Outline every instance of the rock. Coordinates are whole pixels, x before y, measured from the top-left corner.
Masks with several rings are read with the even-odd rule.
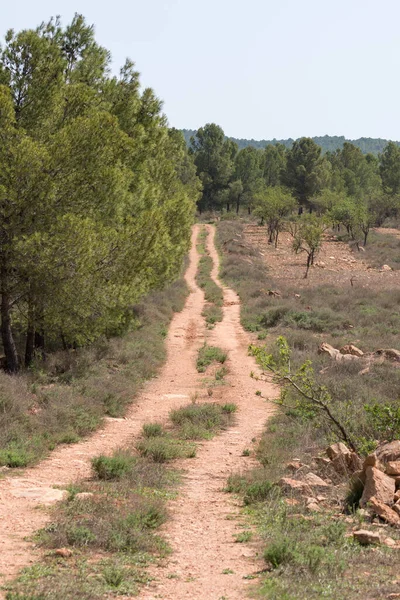
[[[278,485],[285,493],[289,493],[294,495],[296,494],[311,493],[311,489],[302,481],[300,481],[289,478],[284,477],[279,480]]]
[[[359,456],[354,452],[349,452],[349,453],[338,456],[331,461],[331,464],[337,473],[342,475],[351,474],[360,471],[363,467],[363,463]]]
[[[11,492],[12,496],[19,498],[24,498],[33,501],[35,501],[39,504],[50,505],[68,498],[68,492],[65,490],[41,487],[32,488],[28,488],[23,485],[21,485],[20,480],[13,480],[11,483],[12,487]]]
[[[392,526],[400,527],[400,516],[392,509],[382,502],[378,501],[374,496],[369,501],[369,506],[371,510],[372,508],[373,513],[377,515]]]
[[[369,373],[370,372],[370,368],[369,366],[365,368],[358,372],[358,375],[364,375]]]
[[[341,354],[346,355],[352,355],[358,357],[363,357],[364,355],[363,351],[351,344],[349,344],[344,346],[339,350]]]
[[[326,449],[326,453],[328,457],[332,460],[336,458],[341,456],[350,454],[350,451],[344,443],[340,442],[333,444]]]
[[[400,351],[399,351],[395,349],[377,349],[374,354],[383,358],[387,360],[395,361],[396,362],[400,362]]]
[[[74,496],[74,500],[82,501],[93,497],[95,495],[91,492],[80,492],[82,493],[78,493]]]
[[[381,271],[392,271],[392,269],[389,265],[385,264],[381,267]]]
[[[400,490],[396,491],[395,495],[394,496],[394,500],[396,504],[400,499]]]
[[[363,470],[365,471],[368,466],[374,467],[378,469],[383,470],[383,468],[375,452],[366,457],[363,464]]]
[[[285,498],[284,500],[287,505],[290,506],[295,506],[299,504],[299,500],[292,498]]]
[[[299,294],[294,294],[295,299],[296,298],[300,298],[302,296]]]
[[[307,504],[307,510],[311,512],[321,512],[322,510],[317,501],[316,503],[315,501]]]
[[[60,548],[56,550],[55,549],[55,554],[64,558],[68,558],[72,556],[73,554],[73,553],[70,549],[66,548]]]
[[[381,542],[379,533],[366,530],[358,530],[353,532],[353,538],[357,541],[362,545],[379,544]]]
[[[346,459],[349,471],[352,473],[362,470],[363,466],[363,462],[356,452],[352,452],[348,455],[346,455]]]
[[[400,503],[395,503],[397,504],[394,504],[392,508],[394,512],[396,512],[399,516],[400,518]]]
[[[327,354],[332,358],[336,360],[340,360],[341,355],[338,349],[336,349],[332,346],[331,345],[324,342],[319,346],[318,350],[318,354]]]
[[[330,487],[330,485],[320,477],[313,473],[309,473],[304,476],[303,481],[309,486],[313,488],[321,488],[325,489],[329,487]]]
[[[290,471],[295,472],[305,465],[298,460],[292,460],[291,462],[286,465],[286,469]]]
[[[400,460],[400,440],[395,440],[395,441],[388,443],[383,444],[376,449],[376,454],[379,460],[384,463]]]
[[[392,538],[388,537],[383,540],[383,544],[387,546],[388,547],[394,548],[397,547],[397,542]]]
[[[365,507],[368,502],[373,498],[378,502],[392,505],[395,491],[395,484],[394,480],[381,471],[371,466],[367,466],[365,472],[366,478],[363,493],[360,502],[360,507]]]
[[[400,460],[396,461],[390,461],[386,464],[385,469],[385,471],[387,475],[396,476],[400,475]]]

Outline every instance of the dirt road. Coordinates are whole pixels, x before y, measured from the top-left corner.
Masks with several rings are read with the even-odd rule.
[[[199,257],[196,248],[199,225],[193,228],[189,267],[185,276],[190,292],[183,311],[173,317],[167,338],[167,361],[159,376],[147,384],[137,401],[132,406],[125,419],[108,419],[104,427],[86,441],[57,449],[47,460],[24,472],[23,476],[10,476],[0,481],[0,564],[1,582],[14,577],[20,569],[39,558],[39,552],[25,538],[47,523],[50,517],[43,507],[60,498],[63,492],[53,486],[61,487],[90,475],[90,459],[101,452],[106,453],[129,442],[140,433],[143,423],[166,420],[171,409],[188,403],[195,393],[200,400],[235,402],[239,408],[236,425],[213,440],[202,444],[195,459],[180,462],[186,473],[180,496],[171,506],[172,518],[163,529],[174,551],[167,564],[152,573],[155,579],[149,588],[143,589],[140,598],[146,599],[159,598],[179,600],[189,597],[195,600],[241,600],[245,597],[246,577],[259,569],[253,546],[235,543],[233,535],[241,531],[234,516],[240,513],[232,498],[221,490],[231,472],[247,468],[254,459],[242,456],[243,449],[253,447],[252,440],[259,435],[265,422],[272,410],[255,392],[260,387],[265,397],[276,397],[276,391],[271,384],[257,382],[249,376],[251,370],[257,371],[254,361],[247,354],[248,339],[240,324],[238,298],[232,290],[224,288],[223,321],[209,332],[201,315],[205,299],[195,280]],[[228,351],[228,368],[227,385],[217,389],[212,398],[208,398],[202,375],[198,374],[195,367],[197,352],[205,340]],[[209,230],[208,247],[214,262],[213,277],[218,284],[218,255],[215,248],[213,227],[206,226]]]

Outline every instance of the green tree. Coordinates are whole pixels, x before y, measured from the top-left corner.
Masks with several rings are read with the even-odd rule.
[[[260,154],[255,148],[247,147],[237,153],[235,159],[235,169],[233,177],[237,180],[240,180],[242,185],[242,192],[238,198],[239,202],[236,202],[236,212],[239,212],[240,200],[251,209],[256,192],[261,178],[262,172],[260,164]]]
[[[56,19],[36,29],[7,34],[5,46],[0,51],[0,171],[0,263],[1,331],[8,371],[16,372],[22,364],[14,338],[25,339],[25,362],[29,364],[37,346],[43,347],[45,339],[66,345],[87,343],[102,335],[118,332],[127,324],[132,314],[131,307],[144,293],[176,275],[188,250],[195,203],[201,189],[181,136],[168,129],[161,103],[150,88],[140,92],[139,76],[131,61],[127,61],[118,77],[109,77],[109,53],[95,42],[93,27],[87,26],[82,16],[77,15],[64,30]]]
[[[323,235],[327,228],[326,222],[321,218],[314,215],[305,215],[291,223],[290,231],[293,237],[293,243],[292,248],[295,253],[305,253],[307,257],[306,268],[304,278],[308,277],[309,268],[313,265],[316,256],[320,250],[322,245]]]
[[[208,209],[220,208],[221,202],[218,196],[221,191],[226,191],[234,171],[234,158],[237,151],[237,147],[231,140],[226,140],[222,128],[214,124],[207,124],[199,129],[191,139],[190,148],[190,152],[194,156],[194,160],[197,170],[197,174],[202,183],[203,191],[202,197],[198,204],[200,211]]]
[[[391,141],[387,145],[380,158],[379,170],[382,181],[383,187],[386,193],[391,196],[396,195],[400,193],[400,147]]]
[[[372,155],[363,155],[360,149],[350,143],[346,142],[341,150],[337,151],[329,157],[334,172],[336,176],[334,179],[337,191],[343,191],[349,196],[360,198],[364,195],[380,190],[380,180],[378,172],[378,163],[376,158]]]
[[[295,142],[287,154],[287,163],[286,172],[284,178],[284,183],[291,189],[293,194],[300,203],[301,208],[311,208],[310,199],[317,195],[327,184],[327,180],[329,173],[323,157],[321,155],[321,148],[310,138],[301,138]]]
[[[277,186],[283,183],[285,174],[287,159],[287,152],[285,146],[281,144],[277,144],[275,145],[267,145],[264,151],[262,162],[263,176],[267,186]]]
[[[269,238],[269,243],[274,243],[277,248],[279,233],[283,230],[285,223],[287,217],[294,211],[297,206],[297,201],[286,189],[277,186],[275,187],[266,187],[256,195],[256,207],[253,213],[262,219],[262,222],[266,224]]]

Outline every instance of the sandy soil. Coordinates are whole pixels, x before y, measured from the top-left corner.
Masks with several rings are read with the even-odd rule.
[[[325,284],[366,287],[380,287],[391,288],[400,284],[400,271],[383,271],[370,267],[364,257],[363,250],[352,252],[348,244],[337,241],[334,236],[325,236],[322,247],[315,260],[315,264],[310,270],[308,279],[304,279],[305,268],[307,256],[303,253],[295,255],[292,250],[292,238],[289,233],[282,232],[279,237],[278,249],[268,243],[266,228],[254,224],[250,224],[245,227],[244,238],[245,242],[257,248],[265,260],[272,277],[300,287],[305,287]],[[380,232],[392,230],[377,230]]]
[[[155,581],[139,595],[144,599],[160,598],[179,600],[189,597],[200,600],[241,600],[245,597],[247,581],[243,577],[259,570],[262,564],[255,558],[256,544],[235,544],[233,535],[239,532],[239,509],[232,497],[224,493],[222,489],[230,473],[250,466],[254,459],[242,456],[243,449],[253,447],[252,440],[258,436],[273,408],[254,393],[260,387],[265,397],[274,397],[278,393],[272,384],[256,382],[249,377],[250,371],[257,371],[254,361],[247,354],[249,339],[239,323],[239,299],[231,289],[224,288],[224,319],[213,330],[207,331],[201,315],[205,297],[194,281],[199,258],[195,246],[200,226],[194,226],[190,262],[185,278],[191,291],[182,313],[174,315],[167,338],[168,359],[159,376],[147,384],[137,401],[133,404],[125,419],[108,419],[103,428],[83,442],[58,448],[47,460],[17,476],[9,476],[0,481],[0,570],[2,582],[15,576],[21,568],[38,559],[41,553],[25,538],[50,521],[46,508],[64,494],[54,486],[64,487],[73,481],[90,476],[90,459],[101,452],[106,453],[129,442],[140,433],[143,423],[156,420],[165,421],[171,409],[188,403],[195,393],[200,400],[235,402],[239,407],[235,426],[213,440],[202,444],[195,459],[180,462],[179,466],[185,469],[184,484],[178,499],[171,504],[171,519],[163,530],[174,550],[169,562],[154,571]],[[208,397],[203,375],[199,375],[195,369],[196,353],[205,340],[229,351],[227,385],[217,388],[212,398]],[[214,243],[214,227],[207,226],[210,232],[208,239],[209,249],[214,261],[213,276],[217,282],[218,258]],[[234,573],[222,574],[226,568]]]

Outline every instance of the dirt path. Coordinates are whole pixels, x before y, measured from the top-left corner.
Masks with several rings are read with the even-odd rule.
[[[248,338],[240,326],[238,298],[232,290],[224,289],[224,319],[211,332],[207,332],[201,314],[204,302],[203,292],[196,286],[195,277],[199,258],[195,248],[199,225],[193,229],[190,263],[185,277],[190,289],[190,294],[182,312],[174,316],[167,337],[167,361],[159,377],[148,383],[125,419],[108,419],[105,427],[87,440],[75,445],[60,447],[49,458],[33,468],[25,470],[23,477],[8,477],[0,481],[0,565],[1,581],[14,577],[20,569],[38,558],[39,554],[25,538],[49,521],[47,512],[37,508],[59,499],[63,492],[54,488],[90,476],[90,458],[102,452],[106,453],[125,444],[140,432],[144,422],[166,420],[170,409],[187,403],[196,392],[201,398],[208,396],[201,377],[195,369],[196,355],[204,340],[228,350],[229,385],[219,388],[211,400],[235,401],[239,407],[236,426],[200,448],[196,459],[180,462],[187,472],[181,496],[171,505],[172,519],[164,530],[174,550],[169,564],[156,572],[157,579],[150,588],[143,590],[141,598],[161,598],[178,600],[189,596],[194,599],[243,599],[246,581],[242,578],[259,568],[251,557],[251,546],[233,543],[233,535],[239,531],[235,522],[227,519],[227,515],[239,512],[231,498],[221,491],[229,473],[247,467],[252,459],[242,457],[242,449],[251,447],[253,438],[259,434],[271,410],[255,392],[260,384],[249,377],[250,370],[256,370],[253,359],[247,356]],[[210,233],[208,237],[209,250],[214,260],[213,277],[217,279],[218,257],[214,243],[214,228],[208,226]],[[264,396],[275,395],[273,387],[262,383]],[[224,569],[233,570],[233,574],[221,574]],[[172,573],[179,578],[167,578]]]

